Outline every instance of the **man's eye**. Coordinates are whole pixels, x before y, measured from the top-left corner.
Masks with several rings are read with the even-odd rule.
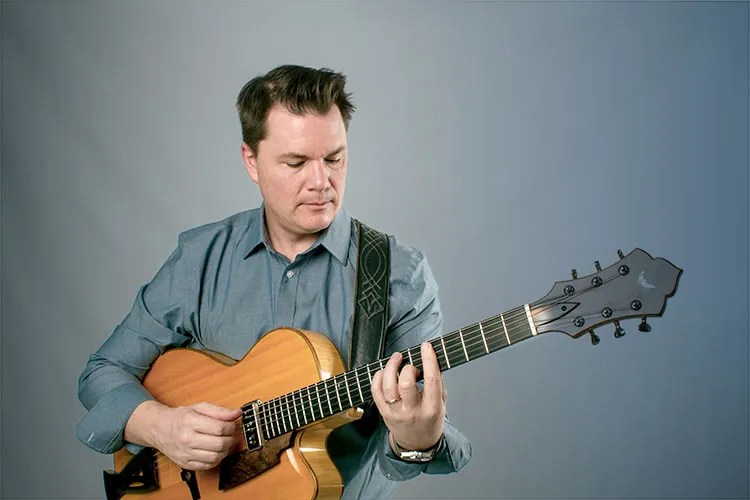
[[[287,166],[295,168],[300,167],[305,163],[303,162],[295,162],[297,163],[286,162],[286,164]]]
[[[328,163],[335,164],[341,161],[341,158],[329,158],[325,160]]]

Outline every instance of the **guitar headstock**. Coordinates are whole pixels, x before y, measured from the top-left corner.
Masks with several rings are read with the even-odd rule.
[[[594,344],[598,344],[599,338],[592,329],[605,324],[614,323],[616,338],[625,334],[618,321],[629,318],[642,318],[638,329],[643,332],[651,331],[645,317],[661,316],[666,306],[666,300],[675,293],[682,270],[662,258],[654,258],[642,249],[635,249],[626,256],[619,252],[620,261],[602,270],[596,261],[597,273],[579,278],[573,270],[573,279],[556,283],[545,297],[529,306],[538,333],[558,331],[576,338],[588,332]]]

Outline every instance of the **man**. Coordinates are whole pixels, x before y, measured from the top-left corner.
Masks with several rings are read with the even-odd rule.
[[[183,469],[211,469],[239,445],[233,435],[240,410],[204,403],[172,409],[152,399],[140,382],[153,361],[167,349],[184,346],[221,352],[239,361],[265,332],[281,325],[325,333],[345,356],[350,347],[356,261],[356,241],[352,236],[351,218],[342,207],[348,162],[347,127],[354,109],[344,88],[345,76],[331,71],[283,65],[245,84],[237,101],[243,137],[241,155],[250,178],[259,186],[263,199],[262,207],[181,233],[178,246],[151,282],[140,289],[131,312],[89,361],[79,380],[79,397],[89,411],[76,428],[80,440],[99,452],[112,453],[124,445],[156,447]],[[373,376],[372,394],[382,419],[376,430],[367,436],[347,425],[328,440],[329,451],[344,479],[344,498],[385,498],[393,491],[394,481],[408,479],[420,473],[454,473],[468,462],[472,451],[467,440],[445,420],[445,395],[436,355],[426,340],[441,334],[442,321],[436,285],[424,255],[389,236],[391,255],[389,312],[385,351],[391,356],[384,369]],[[417,386],[417,370],[409,364],[399,371],[402,350],[422,343],[424,390]],[[423,462],[412,462],[405,451],[420,451]]]

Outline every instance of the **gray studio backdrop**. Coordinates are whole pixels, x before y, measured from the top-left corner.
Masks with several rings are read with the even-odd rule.
[[[554,281],[568,279],[571,267],[588,274],[597,258],[605,266],[617,260],[616,251],[640,247],[685,269],[679,290],[649,334],[638,333],[635,320],[625,322],[626,337],[614,340],[611,325],[601,329],[599,346],[559,334],[545,335],[447,373],[449,417],[473,440],[474,459],[458,476],[421,478],[398,486],[397,498],[748,498],[748,2],[735,3],[490,3],[2,2],[2,498],[102,498],[101,470],[111,462],[75,441],[74,426],[84,412],[76,397],[76,380],[87,359],[129,310],[138,287],[150,279],[174,247],[179,231],[259,205],[260,198],[239,161],[240,133],[232,102],[249,78],[286,62],[345,71],[357,108],[349,134],[351,156],[346,205],[352,214],[426,251],[440,286],[447,328],[451,330],[545,295]]]

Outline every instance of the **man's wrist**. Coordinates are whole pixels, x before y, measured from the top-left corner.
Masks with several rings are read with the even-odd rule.
[[[401,460],[408,462],[424,463],[432,460],[441,448],[444,441],[444,434],[441,434],[437,442],[431,446],[425,449],[414,450],[412,449],[406,449],[398,444],[398,443],[391,433],[389,433],[389,444],[395,456]]]

